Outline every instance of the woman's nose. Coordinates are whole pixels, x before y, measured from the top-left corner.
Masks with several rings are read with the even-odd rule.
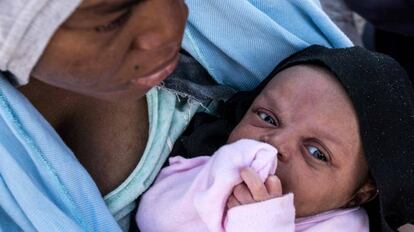
[[[165,9],[157,15],[147,15],[150,13],[137,12],[136,15],[136,25],[140,28],[139,33],[135,35],[135,39],[133,47],[140,50],[146,50],[146,51],[172,48],[176,51],[180,47],[188,14],[188,9],[183,0],[163,0],[169,9]],[[147,17],[137,18],[139,17],[138,13]]]
[[[172,32],[168,29],[163,30],[158,27],[157,30],[153,29],[147,30],[145,34],[139,34],[134,37],[134,42],[132,48],[145,51],[151,51],[169,48],[174,47],[179,47],[182,38],[180,34],[176,32]]]

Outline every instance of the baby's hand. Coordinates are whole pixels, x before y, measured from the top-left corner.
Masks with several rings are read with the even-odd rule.
[[[282,188],[280,180],[277,176],[273,175],[268,177],[263,184],[258,174],[251,168],[243,168],[240,174],[243,181],[242,183],[234,187],[233,192],[228,199],[227,204],[228,209],[241,205],[248,204],[260,201],[264,201],[269,199],[278,197],[282,196]]]

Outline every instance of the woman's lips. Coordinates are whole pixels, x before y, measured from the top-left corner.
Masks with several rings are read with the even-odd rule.
[[[149,74],[142,76],[137,77],[130,81],[134,84],[138,86],[139,87],[143,87],[151,88],[159,83],[172,73],[175,69],[178,63],[179,57],[179,53],[175,51],[175,55],[168,61],[161,66],[163,68],[159,68]]]

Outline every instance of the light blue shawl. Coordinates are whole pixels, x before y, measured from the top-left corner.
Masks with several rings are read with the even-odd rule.
[[[107,208],[93,180],[53,129],[24,97],[8,82],[0,72],[0,231],[120,231],[119,227]]]
[[[182,47],[204,66],[218,83],[227,85],[240,90],[246,90],[254,87],[269,74],[278,63],[291,54],[308,46],[314,44],[337,48],[352,46],[351,42],[336,26],[322,10],[318,0],[186,0],[190,13]]]
[[[82,167],[54,130],[19,92],[5,80],[6,78],[0,74],[0,231],[120,231],[119,227],[104,203],[97,188],[88,174]],[[331,47],[351,46],[351,42],[341,33],[321,10],[317,1],[305,0],[186,0],[190,10],[190,15],[182,46],[201,63],[219,83],[226,84],[239,89],[248,89],[254,87],[272,70],[275,65],[290,54],[312,44],[319,44]]]

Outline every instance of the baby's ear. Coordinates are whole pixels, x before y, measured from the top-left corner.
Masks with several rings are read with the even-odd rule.
[[[355,193],[353,198],[345,205],[346,208],[355,207],[363,204],[368,202],[372,200],[378,195],[378,191],[374,182],[371,178],[368,178],[367,182]]]

